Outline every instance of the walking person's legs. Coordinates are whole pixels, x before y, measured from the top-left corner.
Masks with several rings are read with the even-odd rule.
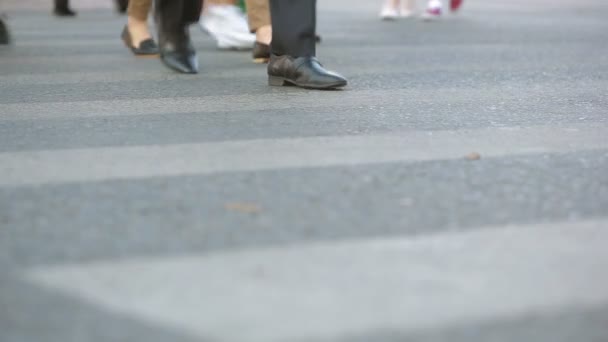
[[[252,33],[255,33],[255,44],[253,50],[253,59],[255,63],[267,63],[270,56],[270,45],[272,38],[272,29],[269,4],[269,0],[247,0],[246,3],[249,26]]]
[[[148,27],[148,19],[152,4],[152,0],[131,0],[128,5],[127,11],[128,15],[127,24],[123,30],[122,37],[125,43],[135,55],[157,55],[159,52],[157,44],[154,41]]]
[[[71,17],[76,15],[76,12],[71,9],[69,5],[69,0],[54,0],[54,9],[53,13],[57,16],[64,17]]]
[[[385,0],[381,10],[380,15],[381,19],[386,20],[392,20],[400,18],[407,18],[413,16],[416,10],[416,5],[415,0]]]
[[[329,89],[342,87],[347,84],[346,79],[339,74],[326,70],[315,57],[316,53],[316,0],[270,0],[271,19],[273,28],[271,48],[272,53],[268,67],[269,84],[274,86],[287,85],[294,85],[306,88],[317,89]]]
[[[200,16],[202,4],[202,0],[156,0],[155,7],[155,15],[157,23],[159,45],[161,60],[166,66],[176,71],[184,73],[198,73],[198,57],[190,39],[189,26],[194,23],[198,22]]]
[[[0,45],[5,45],[9,44],[11,40],[9,31],[8,26],[5,21],[1,13],[0,15]]]

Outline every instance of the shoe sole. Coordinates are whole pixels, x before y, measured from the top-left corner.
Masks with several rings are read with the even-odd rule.
[[[258,64],[268,64],[270,58],[263,57],[261,58],[255,58],[253,59],[253,63]]]
[[[172,70],[182,74],[186,74],[193,75],[198,73],[198,68],[192,69],[186,69],[179,65],[171,63],[166,60],[161,56],[160,60],[166,67]]]
[[[286,79],[282,77],[273,76],[269,76],[268,82],[269,86],[295,86],[307,89],[324,90],[328,90],[340,88],[347,86],[347,82],[338,82],[322,86],[315,85],[299,84],[296,82]]]

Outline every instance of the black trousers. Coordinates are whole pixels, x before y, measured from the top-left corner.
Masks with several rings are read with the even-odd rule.
[[[168,35],[182,32],[189,25],[198,22],[202,8],[202,0],[155,0],[155,14],[158,20],[161,24],[161,29]]]
[[[316,52],[316,0],[270,0],[270,7],[273,32],[271,47],[273,55],[290,55],[296,57],[302,57],[315,56]]]
[[[270,0],[271,19],[273,28],[272,51],[275,55],[290,55],[294,57],[312,56],[316,55],[316,0]],[[202,0],[155,0],[156,14],[164,34],[170,35],[183,32],[185,27],[199,20],[202,4]]]

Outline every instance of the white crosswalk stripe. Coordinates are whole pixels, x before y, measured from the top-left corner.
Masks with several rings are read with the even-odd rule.
[[[403,332],[438,329],[460,323],[568,309],[584,309],[608,304],[608,249],[604,247],[608,237],[608,221],[583,222],[496,227],[465,233],[453,233],[417,238],[395,238],[293,246],[205,255],[168,258],[147,258],[38,268],[29,271],[26,276],[30,281],[80,298],[109,310],[208,338],[229,341],[249,341],[330,340],[353,334],[384,330]]]
[[[98,181],[117,179],[133,179],[162,176],[175,176],[245,171],[254,171],[293,168],[305,168],[385,163],[390,162],[408,162],[463,158],[470,152],[480,153],[485,157],[567,152],[579,149],[608,149],[607,127],[602,125],[578,125],[565,128],[539,126],[516,129],[489,129],[427,132],[405,132],[400,135],[324,137],[258,140],[178,145],[124,147],[7,153],[0,153],[0,186],[9,186]]]

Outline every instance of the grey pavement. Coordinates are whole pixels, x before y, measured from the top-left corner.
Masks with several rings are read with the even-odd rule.
[[[325,92],[267,87],[264,66],[252,64],[247,52],[217,51],[211,38],[192,28],[202,70],[197,76],[175,75],[154,59],[134,59],[118,38],[125,19],[112,12],[111,1],[73,1],[80,15],[71,21],[52,18],[46,5],[32,0],[7,0],[0,7],[9,13],[15,44],[0,49],[0,342],[165,341],[410,341],[417,342],[460,341],[608,342],[608,105],[608,2],[601,0],[467,0],[461,13],[430,24],[414,19],[383,23],[376,18],[380,1],[319,0],[319,31],[324,39],[317,52],[324,64],[345,74],[351,82],[345,90]]]

